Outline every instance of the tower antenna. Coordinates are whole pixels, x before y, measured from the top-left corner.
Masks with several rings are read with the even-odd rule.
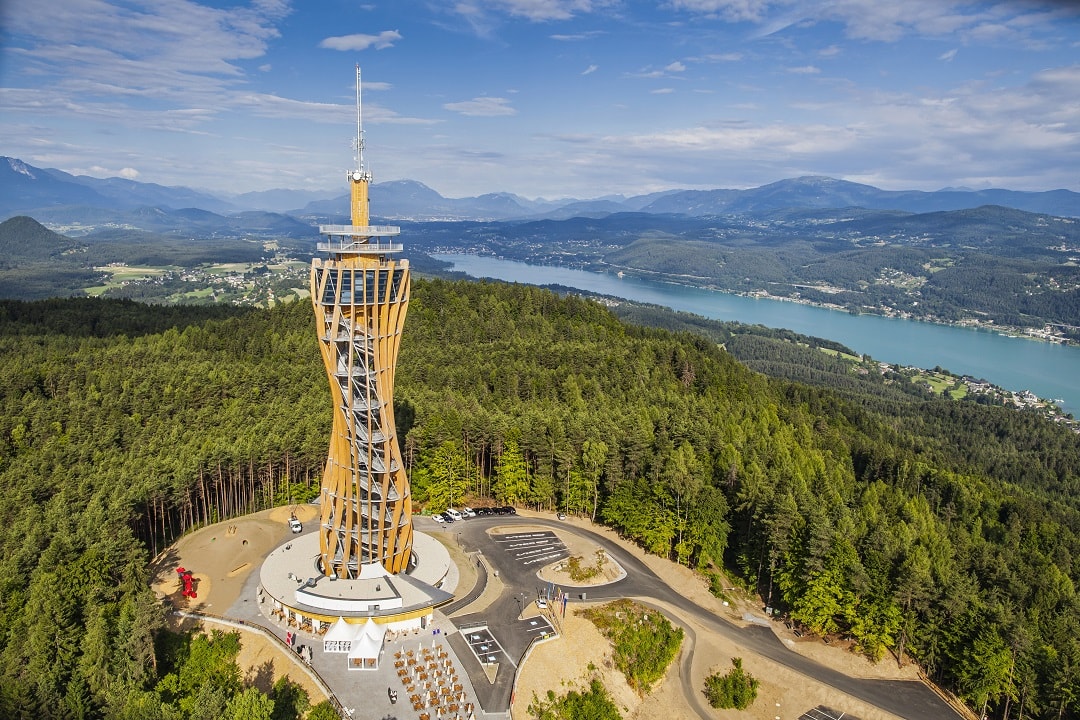
[[[361,70],[358,63],[356,66],[356,126],[357,130],[356,143],[357,155],[356,153],[357,172],[361,178],[370,180],[370,173],[365,172],[363,154],[364,144],[362,124],[361,83]]]

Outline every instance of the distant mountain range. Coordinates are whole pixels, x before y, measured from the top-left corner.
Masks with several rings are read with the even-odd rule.
[[[675,279],[730,291],[784,297],[862,312],[1009,328],[1025,328],[1080,342],[1080,221],[1080,194],[1064,190],[1035,193],[996,190],[888,191],[824,177],[802,177],[747,190],[676,191],[631,197],[607,196],[587,200],[531,201],[505,192],[451,200],[418,182],[398,181],[373,185],[370,198],[379,218],[403,226],[413,262],[425,262],[425,254],[448,250],[485,253],[538,265],[556,265]],[[104,282],[101,268],[121,263],[136,267],[194,268],[209,263],[266,263],[281,256],[307,262],[315,251],[319,223],[347,223],[347,196],[320,198],[283,189],[223,199],[197,191],[115,179],[78,178],[55,170],[42,170],[10,158],[0,158],[0,297],[48,297],[83,292]],[[109,291],[145,299],[198,297],[209,286],[179,279],[169,285],[120,286]],[[301,209],[284,212],[250,209],[251,204],[290,206],[295,199]],[[430,270],[439,271],[438,261],[428,258]]]
[[[637,212],[656,214],[677,214],[697,217],[723,215],[760,215],[782,210],[809,210],[853,207],[919,213],[971,209],[987,205],[997,205],[1027,211],[1067,217],[1080,217],[1080,193],[1064,190],[1029,192],[995,189],[978,191],[949,189],[934,192],[914,191],[887,191],[870,186],[817,175],[779,181],[753,189],[679,190],[630,197],[612,196],[588,200],[532,201],[513,194],[501,193],[456,199],[446,198],[422,183],[407,180],[375,184],[371,190],[372,207],[388,218],[419,220],[485,220],[564,219],[580,216],[597,218],[616,213]],[[348,208],[348,194],[310,203],[298,213],[304,215],[346,215]]]
[[[531,200],[509,193],[492,193],[475,197],[447,198],[422,183],[406,180],[377,183],[371,187],[372,208],[376,217],[393,220],[560,220],[576,217],[599,218],[626,212],[703,217],[740,215],[767,217],[794,211],[806,215],[821,209],[860,208],[916,213],[963,210],[992,205],[1064,217],[1080,217],[1080,193],[1064,190],[1024,192],[1001,189],[982,190],[946,189],[934,192],[892,191],[826,177],[810,176],[784,180],[752,189],[679,190],[629,197],[617,195],[591,199]],[[0,220],[24,214],[73,236],[105,227],[175,233],[276,234],[297,237],[316,234],[314,224],[344,220],[348,213],[348,195],[282,189],[243,194],[225,198],[184,187],[169,187],[119,178],[98,179],[32,166],[16,158],[0,157]]]
[[[139,230],[170,235],[225,236],[241,236],[313,237],[318,233],[311,223],[286,214],[245,209],[209,194],[183,187],[169,187],[118,178],[101,179],[71,175],[60,170],[36,168],[14,158],[0,157],[0,220],[17,216],[29,216],[72,237],[103,230]]]
[[[118,178],[99,179],[86,176],[75,176],[59,170],[37,168],[14,158],[0,157],[0,212],[6,217],[17,214],[27,214],[26,210],[62,206],[84,206],[118,210],[128,210],[144,206],[159,206],[173,208],[196,207],[214,212],[230,211],[236,208],[212,195],[181,187],[168,187]]]
[[[1080,217],[1080,193],[1064,190],[1029,192],[995,189],[978,191],[949,189],[932,192],[916,191],[885,191],[871,186],[818,176],[808,176],[777,182],[747,190],[682,191],[665,195],[641,209],[647,212],[685,214],[695,216],[732,214],[759,214],[784,209],[813,209],[854,207],[922,213],[971,209],[987,205],[997,205],[1030,212],[1069,217]]]

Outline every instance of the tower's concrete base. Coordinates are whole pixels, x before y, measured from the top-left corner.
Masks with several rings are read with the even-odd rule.
[[[296,627],[320,633],[342,618],[349,624],[364,624],[369,618],[391,630],[403,630],[426,627],[431,620],[434,607],[450,601],[454,595],[440,588],[450,571],[451,561],[447,548],[430,536],[416,531],[413,537],[414,568],[409,572],[390,575],[378,564],[363,567],[358,579],[333,579],[324,575],[319,566],[320,552],[318,532],[300,535],[272,551],[263,563],[260,574],[259,601],[272,603],[271,613]]]

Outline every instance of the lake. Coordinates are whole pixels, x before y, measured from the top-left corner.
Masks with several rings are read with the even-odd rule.
[[[437,259],[453,263],[453,270],[475,277],[538,285],[554,284],[664,306],[718,320],[764,325],[837,341],[860,353],[882,361],[924,368],[942,367],[953,373],[971,375],[1010,390],[1030,390],[1040,397],[1056,399],[1064,409],[1075,414],[1080,410],[1080,348],[1000,335],[992,331],[868,315],[861,315],[785,301],[753,298],[633,277],[548,266],[537,266],[485,256],[458,254],[436,254]]]

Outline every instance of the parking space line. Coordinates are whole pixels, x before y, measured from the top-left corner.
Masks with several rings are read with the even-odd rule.
[[[566,556],[560,552],[556,554],[539,556],[523,562],[522,565],[530,565],[539,562],[547,562],[556,560]]]
[[[484,664],[489,664],[497,662],[500,653],[505,656],[512,666],[517,667],[487,626],[481,626],[459,630],[479,663]]]
[[[541,552],[560,547],[560,546],[554,544],[547,543],[543,544],[534,544],[512,548],[507,548],[507,551],[516,556],[525,555],[537,552]]]
[[[555,538],[554,534],[542,533],[534,533],[530,534],[507,534],[494,536],[493,540],[497,543],[533,541],[543,538]]]
[[[564,548],[551,545],[546,545],[542,546],[529,548],[515,554],[516,557],[523,558],[538,554],[549,554],[554,551],[555,553],[566,549]]]
[[[539,633],[556,634],[554,629],[551,625],[549,621],[541,616],[526,619],[523,623],[527,626],[523,629],[528,633],[536,634]]]
[[[807,711],[800,716],[799,720],[858,720],[858,719],[841,711],[838,711],[823,705],[820,705]]]
[[[562,543],[556,540],[544,540],[540,541],[530,541],[504,545],[504,549],[509,551],[518,550],[527,550],[531,548],[544,547],[548,547],[558,545],[562,546]]]

